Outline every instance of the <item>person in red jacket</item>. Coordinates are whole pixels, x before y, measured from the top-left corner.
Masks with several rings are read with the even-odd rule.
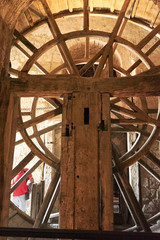
[[[20,209],[25,212],[26,211],[27,201],[25,197],[25,194],[29,192],[27,183],[33,183],[34,181],[33,176],[32,178],[32,174],[30,174],[28,178],[27,176],[27,179],[22,182],[13,192],[13,196],[12,200],[15,205]],[[13,178],[12,183],[12,187],[25,173],[26,172],[30,169],[27,168],[24,168]]]

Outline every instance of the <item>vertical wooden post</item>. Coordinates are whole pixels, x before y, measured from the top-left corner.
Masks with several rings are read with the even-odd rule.
[[[74,127],[72,123],[72,96],[65,93],[64,98],[63,108],[62,123],[62,143],[61,164],[61,188],[60,209],[60,224],[61,228],[66,229],[74,229],[74,176],[75,167],[74,162]]]
[[[101,197],[101,226],[102,230],[113,230],[113,190],[112,169],[112,157],[111,136],[110,115],[110,99],[109,94],[102,94],[102,115],[101,126],[99,130],[99,171],[100,175]]]
[[[101,109],[100,102],[100,95],[97,93],[73,93],[73,120],[75,127],[75,229],[99,230],[99,191],[98,168],[98,127],[100,123],[100,113]]]
[[[9,93],[8,87],[3,81],[1,86],[2,86],[1,90],[3,90],[4,95],[0,95],[2,100],[0,106],[0,116],[1,114],[0,123],[1,127],[0,142],[0,192],[0,227],[4,227],[8,225],[9,206],[10,200],[10,186],[12,171],[13,156],[16,130],[16,123],[18,107],[18,98],[12,94]]]
[[[63,110],[62,133],[62,149],[61,172],[61,193],[60,216],[60,227],[68,229],[95,230],[100,229],[100,218],[102,215],[102,229],[112,230],[113,216],[112,172],[111,155],[110,128],[109,101],[109,95],[104,95],[101,100],[101,95],[98,93],[85,93],[75,92],[71,95],[65,95]],[[102,214],[100,214],[100,188],[101,186],[102,207]],[[104,130],[102,124],[104,124]]]

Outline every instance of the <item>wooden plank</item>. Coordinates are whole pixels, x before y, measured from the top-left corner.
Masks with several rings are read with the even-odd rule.
[[[10,83],[10,90],[14,92],[19,96],[39,96],[47,97],[60,96],[64,93],[72,93],[73,91],[92,92],[96,92],[98,91],[102,93],[107,92],[116,97],[122,97],[145,96],[156,96],[160,95],[160,76],[158,73],[157,75],[147,76],[137,75],[139,76],[116,78],[108,78],[110,79],[101,78],[93,79],[78,77],[70,75],[66,75],[65,81],[63,76],[55,76],[57,77],[49,76],[35,76],[31,75],[27,77],[20,78],[14,79],[7,79]]]
[[[0,133],[1,138],[0,145],[0,182],[1,186],[0,203],[0,226],[7,226],[8,224],[9,211],[10,197],[10,186],[12,171],[13,158],[14,150],[14,146],[16,131],[17,116],[18,108],[18,99],[14,94],[10,94],[8,90],[8,88],[4,80],[1,83],[1,90],[0,113],[0,122],[1,126]]]
[[[113,230],[113,189],[112,168],[112,157],[111,136],[110,115],[110,98],[108,94],[102,94],[102,120],[101,124],[102,124],[101,128],[99,130],[99,172],[100,176],[101,194],[101,229],[110,231]]]
[[[75,128],[75,229],[83,229],[94,230],[99,229],[99,191],[98,168],[98,133],[97,128],[100,123],[101,110],[100,103],[100,95],[97,93],[92,93],[88,94],[84,93],[78,93],[74,92],[73,95],[73,121]]]
[[[61,150],[62,148],[61,157],[61,190],[60,211],[60,228],[65,229],[74,229],[75,227],[74,223],[75,213],[74,191],[75,185],[75,169],[74,148],[74,132],[75,130],[71,128],[71,125],[74,129],[74,127],[72,124],[72,96],[65,93],[64,97],[64,101],[62,119],[62,137]]]

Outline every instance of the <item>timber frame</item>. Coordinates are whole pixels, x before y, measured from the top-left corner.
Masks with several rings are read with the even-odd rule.
[[[116,22],[112,32],[108,33],[103,31],[93,30],[89,30],[89,1],[85,0],[81,12],[83,15],[83,29],[78,31],[62,34],[56,20],[56,18],[46,0],[41,0],[46,16],[39,23],[35,24],[36,28],[46,21],[53,37],[54,38],[38,49],[26,38],[27,33],[34,30],[32,19],[26,10],[26,15],[28,20],[32,26],[25,31],[19,32],[16,28],[13,32],[14,38],[12,44],[25,54],[28,59],[20,71],[11,67],[8,72],[17,78],[5,76],[1,82],[2,103],[5,108],[5,114],[6,124],[2,119],[1,121],[5,127],[3,138],[5,147],[3,151],[4,159],[4,164],[10,166],[8,171],[4,165],[2,172],[1,180],[4,190],[3,190],[5,198],[9,199],[9,194],[32,172],[43,162],[44,162],[55,169],[55,174],[52,179],[44,201],[37,217],[32,227],[36,228],[47,222],[52,209],[47,207],[50,202],[52,207],[60,190],[60,160],[56,156],[49,152],[40,138],[41,134],[48,132],[51,129],[55,129],[54,125],[41,131],[37,131],[36,124],[61,114],[64,107],[60,97],[65,96],[66,97],[79,93],[89,96],[93,95],[97,93],[103,97],[107,95],[107,101],[105,98],[107,109],[103,112],[110,110],[114,117],[109,118],[111,126],[109,132],[128,132],[132,131],[139,134],[135,145],[125,154],[120,157],[114,142],[110,149],[112,149],[113,161],[113,175],[122,193],[130,211],[136,226],[150,233],[150,227],[148,222],[143,213],[126,176],[125,170],[136,162],[138,162],[160,182],[160,176],[143,160],[143,156],[147,157],[153,163],[160,167],[159,159],[150,151],[152,145],[159,137],[160,128],[158,102],[157,109],[152,110],[158,116],[151,117],[150,113],[151,109],[146,107],[147,103],[144,97],[160,96],[160,65],[155,65],[149,56],[159,47],[160,42],[159,38],[160,24],[151,29],[145,37],[136,45],[127,40],[122,37],[126,25],[129,20],[128,17],[129,8],[133,1],[125,0],[119,13],[116,17]],[[41,56],[50,49],[56,46],[64,62],[50,72],[49,72],[37,61]],[[127,70],[114,63],[113,56],[118,45],[122,45],[125,49],[129,49],[138,59]],[[13,159],[14,145],[18,145],[19,143],[14,142],[16,131],[20,132],[25,142],[29,147],[31,151],[13,170],[11,168]],[[71,52],[67,44],[67,41],[79,38],[85,38],[85,55],[83,59],[73,59]],[[31,115],[32,119],[25,122],[22,121],[23,112],[21,112],[19,101],[21,97],[35,97]],[[34,156],[38,156],[39,160],[24,176],[16,185],[9,189],[10,178],[12,178],[28,163],[32,160]],[[38,97],[43,97],[54,106],[53,110],[38,117],[35,116],[36,103]],[[90,46],[89,38],[98,36],[105,39],[104,45],[95,55],[91,57],[89,52]],[[8,213],[5,209],[9,206],[9,201],[5,203],[5,199],[0,199],[1,211],[1,226],[7,226],[8,220]],[[98,62],[98,65],[92,77],[84,77],[84,75],[92,65]],[[43,74],[35,75],[28,74],[33,65],[37,66]],[[139,67],[142,62],[146,68],[143,72],[133,76],[132,72]],[[155,37],[159,39],[145,52],[141,50]],[[32,137],[36,137],[44,152],[40,151],[32,141]],[[141,102],[141,108],[129,99],[139,97]],[[26,129],[32,126],[34,130],[33,136],[28,136]],[[31,55],[24,49],[20,46],[18,42],[22,43],[31,51]],[[85,63],[79,71],[75,65]],[[120,74],[117,78],[113,76],[113,70]],[[4,182],[4,174],[9,175],[5,184]],[[144,137],[149,137],[143,145]],[[152,126],[152,130],[148,129],[146,125]],[[102,170],[99,178],[103,178]],[[106,229],[105,222],[103,228],[104,231]],[[122,106],[116,105],[123,102]],[[8,136],[11,141],[8,143]],[[63,130],[66,125],[62,125]],[[112,230],[112,226],[108,229]],[[66,105],[70,103],[65,102]]]

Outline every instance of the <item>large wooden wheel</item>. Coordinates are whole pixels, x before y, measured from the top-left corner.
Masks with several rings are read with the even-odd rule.
[[[83,29],[64,33],[61,32],[58,22],[52,12],[46,0],[41,0],[46,16],[45,21],[39,22],[35,28],[44,23],[48,25],[53,38],[38,48],[37,48],[28,40],[27,35],[30,31],[34,32],[34,27],[21,33],[15,30],[14,37],[13,46],[25,54],[28,59],[20,71],[10,67],[10,74],[25,80],[30,79],[46,78],[53,79],[76,79],[86,77],[90,79],[91,81],[102,77],[109,80],[115,78],[127,77],[128,81],[134,79],[134,75],[141,76],[150,75],[159,73],[160,67],[155,65],[154,61],[151,56],[156,50],[159,54],[159,45],[160,41],[157,35],[160,29],[160,24],[152,29],[147,28],[148,34],[136,44],[126,38],[125,29],[127,29],[127,24],[134,24],[125,16],[129,13],[130,4],[130,0],[125,0],[120,12],[113,20],[115,23],[111,32],[102,31],[90,28],[90,21],[91,17],[88,8],[88,1],[84,1],[82,10],[83,16]],[[149,225],[136,198],[133,190],[126,175],[126,170],[131,166],[137,162],[151,174],[158,182],[160,178],[158,174],[154,169],[150,167],[149,160],[159,168],[160,164],[159,160],[152,152],[151,148],[155,141],[159,140],[159,135],[160,127],[158,105],[158,97],[151,98],[137,97],[136,88],[132,98],[121,94],[112,95],[112,90],[110,97],[111,121],[111,128],[113,135],[112,149],[113,153],[113,175],[118,185],[130,212],[136,225],[146,231],[150,231]],[[39,99],[37,93],[32,102],[30,111],[26,114],[19,105],[19,114],[17,131],[21,133],[22,138],[16,142],[16,145],[25,142],[31,151],[23,159],[13,170],[13,177],[27,164],[36,156],[39,159],[25,176],[32,172],[43,162],[52,167],[55,171],[40,211],[34,223],[34,227],[38,227],[42,224],[47,223],[51,211],[55,202],[59,189],[60,175],[59,171],[60,163],[60,159],[51,152],[47,147],[44,140],[41,136],[51,131],[62,123],[56,122],[55,118],[62,113],[62,106],[63,102],[60,94],[55,95],[44,99],[49,107],[47,111],[37,116],[36,111]],[[135,135],[135,140],[131,148],[121,152],[116,144],[115,138],[130,132]],[[50,72],[45,67],[45,60],[50,52],[54,52],[57,59]],[[131,55],[134,62],[126,61],[124,66],[117,56],[125,52],[127,58]],[[38,124],[50,118],[52,125],[39,128]],[[80,52],[75,53],[75,45],[81,41],[81,47]],[[19,42],[23,43],[28,50],[20,46]],[[24,117],[28,114],[29,120],[24,121]],[[29,133],[29,128],[32,128],[32,134]],[[20,182],[11,189],[13,191]],[[137,28],[143,28],[140,23]],[[149,43],[152,40],[154,42],[151,46]],[[49,202],[51,203],[49,208],[47,208]],[[148,44],[148,49],[144,48]],[[120,59],[124,62],[124,57]],[[94,44],[98,41],[98,45]]]

